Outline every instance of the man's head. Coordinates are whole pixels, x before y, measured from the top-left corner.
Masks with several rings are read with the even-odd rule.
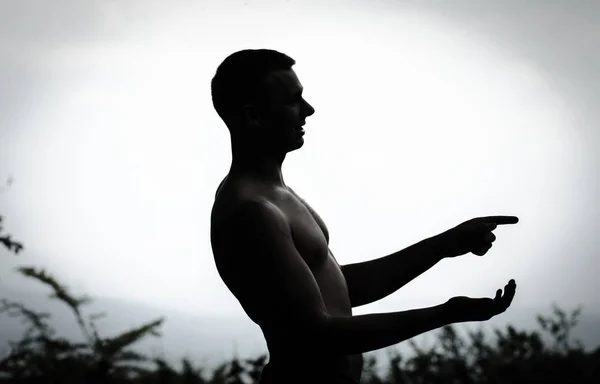
[[[295,63],[294,59],[282,53],[272,50],[261,49],[257,50],[244,50],[236,52],[227,57],[219,66],[211,84],[212,98],[215,109],[230,131],[232,139],[243,145],[251,146],[257,150],[284,154],[301,147],[303,143],[301,127],[305,122],[306,117],[314,114],[314,109],[302,97],[302,87],[292,67]]]

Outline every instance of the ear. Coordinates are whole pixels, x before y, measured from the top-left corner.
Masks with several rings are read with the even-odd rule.
[[[243,113],[244,119],[248,126],[251,127],[256,127],[260,125],[261,123],[261,117],[259,112],[257,108],[252,104],[245,104],[243,107]]]

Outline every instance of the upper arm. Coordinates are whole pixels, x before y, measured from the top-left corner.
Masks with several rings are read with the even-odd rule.
[[[248,202],[240,205],[224,223],[211,234],[217,267],[222,278],[250,317],[259,324],[278,328],[287,326],[315,324],[327,316],[326,308],[317,283],[311,271],[294,245],[290,227],[284,215],[277,207],[267,202]]]

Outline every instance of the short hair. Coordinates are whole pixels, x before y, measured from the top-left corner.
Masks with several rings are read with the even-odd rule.
[[[227,123],[226,118],[240,112],[244,104],[251,102],[259,102],[263,100],[265,87],[265,80],[272,71],[290,69],[296,63],[294,59],[278,51],[267,49],[245,49],[229,55],[219,66],[211,82],[211,93],[214,108],[220,117]]]

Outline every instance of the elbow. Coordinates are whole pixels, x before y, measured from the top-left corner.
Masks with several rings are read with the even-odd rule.
[[[302,355],[328,355],[335,354],[340,346],[336,336],[337,332],[336,320],[337,319],[327,314],[309,319],[305,318],[287,322],[285,326],[266,327],[271,330],[264,333],[272,353],[276,350],[287,355],[298,353]]]
[[[300,322],[295,322],[289,327],[287,332],[284,332],[289,336],[279,340],[283,343],[282,347],[287,346],[286,351],[291,348],[295,351],[310,355],[321,354],[328,354],[333,352],[335,345],[333,328],[334,330],[334,319],[329,315],[325,315],[310,319],[306,319]]]
[[[333,317],[329,315],[325,315],[317,320],[310,329],[310,336],[305,339],[310,342],[311,348],[319,354],[327,355],[338,354],[341,347],[339,337],[337,337],[339,328],[337,325],[337,318]]]

